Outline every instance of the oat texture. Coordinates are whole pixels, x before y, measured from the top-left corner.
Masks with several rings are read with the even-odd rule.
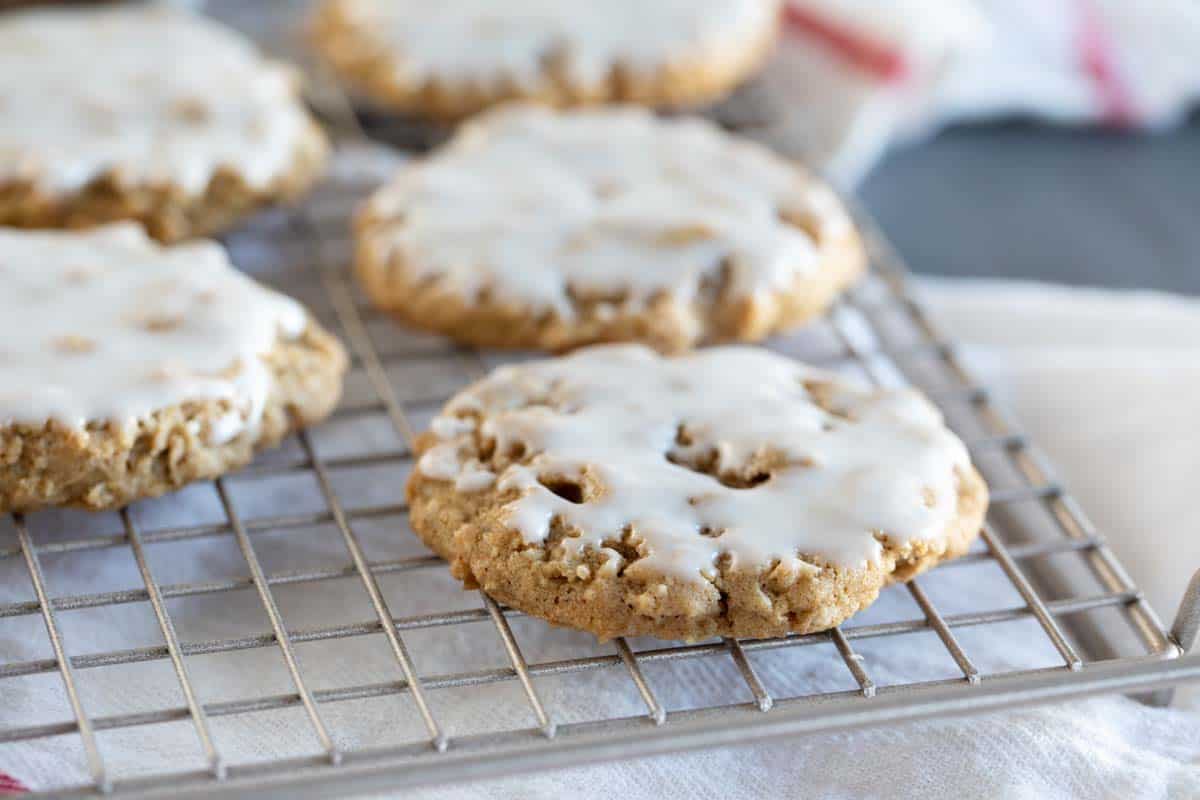
[[[524,105],[492,111],[469,124],[447,146],[406,166],[362,207],[356,221],[356,273],[371,302],[403,323],[477,346],[561,351],[599,342],[638,341],[668,353],[717,342],[754,341],[799,326],[823,313],[865,269],[864,249],[849,215],[832,191],[800,166],[699,119],[662,120],[635,108],[556,113]]]
[[[807,551],[759,561],[738,557],[712,538],[712,561],[691,573],[673,569],[670,551],[682,541],[643,533],[672,506],[671,488],[633,487],[646,505],[621,509],[618,516],[587,517],[589,507],[629,496],[627,478],[609,479],[616,462],[576,461],[587,456],[570,442],[558,442],[558,462],[514,435],[532,425],[551,432],[573,424],[574,415],[587,412],[587,403],[566,389],[560,372],[545,382],[514,371],[494,394],[465,392],[417,443],[418,464],[406,487],[413,530],[431,549],[450,562],[452,573],[468,587],[480,587],[498,601],[560,625],[591,632],[603,639],[636,634],[691,641],[713,636],[767,637],[829,630],[873,602],[885,585],[906,581],[941,562],[963,555],[978,534],[987,505],[987,487],[967,459],[946,470],[948,496],[940,528],[921,537],[899,538],[887,530],[863,531],[869,545],[872,534],[879,545],[877,558],[853,563]],[[735,489],[741,501],[794,471],[820,468],[768,446],[759,446],[739,461],[723,463],[719,443],[709,447],[682,421],[677,436],[662,456],[664,468],[709,475],[711,490],[704,490],[704,477],[686,484],[702,488],[688,503],[711,502],[702,493]],[[838,395],[822,380],[809,385],[809,395],[834,424],[853,426],[857,421],[843,415]],[[522,534],[531,521],[529,500],[538,496],[534,507],[557,508],[541,538]],[[454,451],[454,472],[442,474],[428,465],[431,452],[449,447]],[[832,540],[843,511],[825,517],[796,506],[797,525],[828,518]],[[611,529],[585,529],[573,520],[603,518],[612,523]],[[858,485],[871,468],[869,440],[864,468],[847,476]],[[886,480],[893,489],[907,486],[903,467]],[[541,385],[538,396],[522,396],[524,385]],[[695,537],[721,537],[721,531],[700,528]],[[525,484],[512,478],[521,471],[537,475]],[[862,488],[851,491],[866,504],[873,495]],[[826,533],[809,531],[809,541],[821,543]],[[808,497],[804,502],[823,505],[825,497]],[[756,410],[748,404],[743,414],[750,419]],[[854,500],[844,513],[855,516]]]
[[[97,510],[118,508],[140,498],[157,496],[177,489],[192,481],[213,478],[247,464],[257,452],[280,442],[289,432],[320,421],[332,411],[339,398],[347,359],[341,344],[314,322],[296,339],[281,339],[272,351],[263,356],[272,379],[258,426],[245,429],[228,441],[214,441],[215,427],[232,411],[228,401],[217,399],[187,402],[161,409],[128,427],[94,420],[79,430],[50,420],[40,425],[21,423],[0,426],[0,512],[30,511],[49,506],[66,506]]]

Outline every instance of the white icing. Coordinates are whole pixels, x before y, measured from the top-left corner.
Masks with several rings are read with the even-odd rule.
[[[420,471],[427,476],[435,479],[448,481],[455,480],[464,470],[464,465],[461,459],[459,443],[451,442],[437,445],[427,451],[421,458],[419,462]]]
[[[913,390],[869,390],[764,350],[729,346],[667,360],[638,345],[587,348],[567,357],[501,368],[448,403],[441,419],[479,413],[481,433],[502,453],[520,443],[533,458],[526,464],[511,464],[498,477],[498,490],[518,489],[520,496],[506,506],[508,524],[531,543],[544,542],[556,517],[582,533],[563,542],[568,552],[596,549],[630,529],[644,557],[629,568],[631,575],[663,573],[691,578],[712,577],[717,557],[729,553],[735,566],[770,565],[776,560],[803,569],[799,555],[857,568],[878,561],[882,551],[877,532],[899,547],[915,541],[938,543],[957,514],[958,471],[970,465],[963,443],[945,427],[938,411]],[[480,469],[466,455],[472,433],[442,421],[434,427],[447,435],[419,461],[418,469],[428,477],[453,481]],[[714,477],[672,462],[668,457],[696,459],[715,451],[718,474],[728,474],[769,452],[783,459],[767,481],[750,488],[730,488]],[[539,479],[586,476],[600,487],[599,497],[580,504],[553,493]],[[813,401],[807,382],[827,383],[833,414]],[[681,425],[691,440],[676,441]],[[459,491],[478,490],[471,479]]]
[[[106,226],[83,232],[29,232],[0,228],[0,316],[5,334],[0,341],[0,425],[23,423],[39,425],[50,419],[79,430],[90,422],[112,421],[124,427],[167,407],[191,400],[227,399],[231,410],[209,425],[208,440],[217,446],[258,425],[270,390],[271,375],[262,358],[280,339],[300,336],[307,324],[307,313],[297,302],[261,287],[232,267],[222,246],[205,240],[165,248],[150,240],[139,226],[130,223]]]
[[[573,317],[572,294],[623,298],[626,307],[641,308],[654,296],[689,305],[705,283],[728,269],[729,291],[738,298],[789,289],[797,278],[821,268],[820,242],[800,227],[782,221],[781,215],[807,221],[825,241],[848,230],[850,221],[834,194],[799,168],[757,144],[728,135],[709,122],[696,119],[663,120],[641,110],[627,108],[557,113],[532,106],[497,111],[468,126],[442,151],[405,169],[368,202],[359,242],[373,262],[404,270],[409,281],[434,280],[470,301],[487,289],[495,299]]]
[[[480,491],[494,485],[497,476],[492,472],[483,468],[470,471],[463,471],[455,480],[455,487],[457,491],[467,492]]]
[[[298,144],[311,124],[297,99],[297,77],[288,67],[262,59],[251,44],[233,31],[184,12],[148,3],[101,9],[38,10],[0,15],[0,184],[7,179],[31,180],[49,193],[68,193],[110,170],[129,183],[170,183],[191,194],[201,193],[219,167],[228,166],[253,187],[261,188],[288,171]]]
[[[725,60],[759,44],[777,28],[779,0],[604,0],[600,2],[569,2],[563,0],[339,0],[343,16],[367,38],[364,48],[372,45],[391,55],[396,80],[417,85],[432,81],[483,86],[507,83],[534,89],[548,81],[546,61],[551,60],[571,84],[585,89],[603,83],[618,63],[636,75],[652,74],[667,65]]]
[[[475,424],[473,420],[439,416],[432,421],[431,426],[432,431],[439,437],[444,438],[450,438],[458,434],[470,432],[475,429]]]

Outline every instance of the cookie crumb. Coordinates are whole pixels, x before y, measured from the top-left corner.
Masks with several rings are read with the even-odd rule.
[[[75,355],[87,354],[96,351],[98,344],[93,340],[83,336],[69,334],[55,338],[53,341],[53,348],[62,354]]]
[[[656,243],[663,246],[672,247],[686,246],[699,242],[712,240],[717,236],[717,232],[711,227],[701,224],[693,224],[668,228],[656,237]]]
[[[98,266],[80,265],[68,268],[62,273],[65,282],[69,284],[78,285],[85,284],[100,274],[102,271]]]
[[[173,105],[172,112],[177,118],[192,124],[203,124],[211,118],[211,110],[206,102],[198,98],[182,98]]]
[[[923,503],[926,507],[931,509],[935,507],[937,503],[937,492],[931,487],[926,486],[921,488],[921,495]]]

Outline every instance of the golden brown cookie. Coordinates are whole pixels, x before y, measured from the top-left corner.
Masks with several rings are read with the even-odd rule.
[[[796,326],[822,313],[864,270],[863,247],[849,215],[831,190],[801,167],[699,119],[664,120],[637,108],[555,112],[540,107],[520,106],[496,110],[466,125],[446,147],[405,167],[366,203],[356,221],[357,275],[372,303],[408,324],[479,346],[563,349],[604,341],[641,341],[667,353],[721,341],[754,341]]]
[[[176,489],[193,480],[214,477],[248,463],[258,450],[278,443],[288,432],[323,419],[337,403],[347,360],[341,345],[292,300],[260,286],[233,269],[219,244],[201,241],[169,247],[156,245],[132,222],[73,233],[0,230],[0,316],[7,332],[0,346],[0,512],[27,511],[47,506],[111,508]]]
[[[328,147],[324,136],[299,99],[297,75],[288,67],[262,58],[247,40],[213,22],[154,4],[132,6],[35,10],[0,16],[0,225],[33,228],[78,228],[119,220],[139,220],[156,239],[171,241],[224,229],[263,205],[294,198],[307,190],[324,165]]]
[[[965,553],[981,527],[988,493],[959,439],[946,429],[937,410],[913,390],[870,390],[763,350],[729,346],[666,359],[639,345],[587,348],[567,357],[500,368],[450,401],[418,443],[419,458],[407,491],[413,529],[432,549],[450,561],[454,575],[516,609],[602,637],[637,635],[692,640],[713,636],[765,637],[827,630],[873,602],[881,588]]]
[[[319,5],[310,25],[313,45],[343,80],[382,108],[439,119],[460,119],[506,100],[529,100],[563,108],[617,102],[666,107],[689,107],[715,102],[757,71],[774,46],[779,20],[779,0],[607,0],[595,3],[566,3],[553,0],[454,0],[437,4],[419,0],[326,0]]]

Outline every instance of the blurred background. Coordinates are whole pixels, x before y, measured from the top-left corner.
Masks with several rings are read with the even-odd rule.
[[[805,110],[781,129],[801,139],[819,126],[802,118],[840,120],[820,148],[832,172],[846,184],[858,184],[861,199],[917,271],[939,275],[1008,277],[1088,285],[1195,292],[1200,288],[1194,220],[1200,206],[1200,122],[1189,111],[1200,92],[1200,6],[1187,0],[1130,3],[1122,0],[983,0],[871,3],[848,0],[791,0],[786,7],[783,46],[764,82],[796,96]],[[794,88],[804,84],[842,86],[836,93]]]
[[[1200,96],[1200,5],[1190,0],[890,0],[788,0],[784,5],[779,47],[764,71],[711,111],[720,119],[820,168],[858,196],[918,274],[1032,279],[1076,285],[1200,292],[1200,232],[1194,222],[1200,210],[1200,115],[1191,110]],[[254,35],[269,49],[302,60],[308,55],[280,19],[303,19],[309,0],[212,0],[189,3]]]
[[[1139,136],[1093,128],[1076,130],[1023,121],[955,126],[928,141],[898,149],[883,160],[863,181],[859,194],[892,240],[919,272],[941,275],[1006,277],[1119,288],[1145,288],[1197,294],[1200,290],[1200,231],[1195,223],[1200,210],[1200,121],[1194,114],[1177,129]]]

